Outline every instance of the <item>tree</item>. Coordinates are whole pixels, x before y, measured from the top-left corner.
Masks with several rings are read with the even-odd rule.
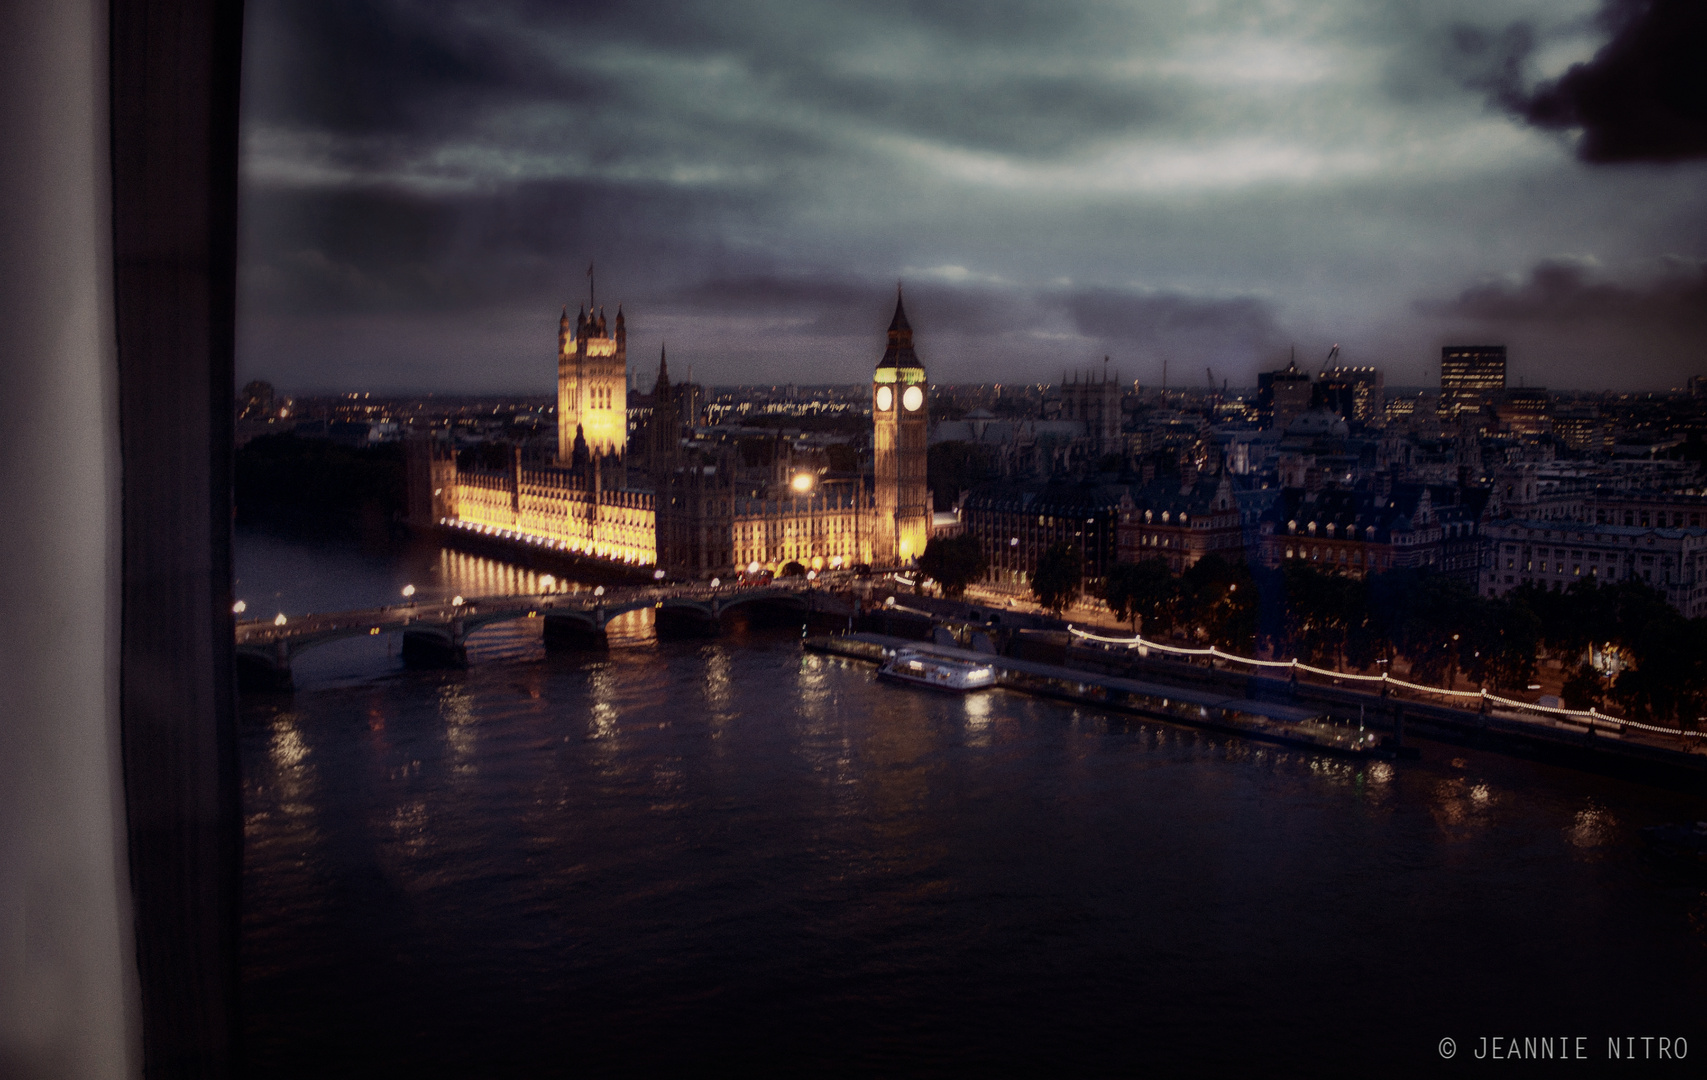
[[[1364,584],[1345,575],[1325,573],[1299,560],[1284,567],[1287,635],[1295,650],[1307,661],[1339,665],[1350,633],[1361,629],[1367,618]]]
[[[794,577],[803,577],[806,573],[806,567],[801,563],[797,561],[790,561],[783,566],[780,571],[780,576],[785,578]]]
[[[1450,683],[1459,667],[1459,643],[1475,594],[1461,581],[1437,574],[1422,572],[1414,578],[1405,600],[1405,607],[1397,641],[1400,651],[1410,660],[1413,680],[1423,683]]]
[[[1564,683],[1561,694],[1561,699],[1565,707],[1578,710],[1597,709],[1603,705],[1605,686],[1605,678],[1588,663],[1582,663]]]
[[[1493,632],[1481,646],[1486,662],[1484,666],[1486,677],[1498,688],[1514,692],[1524,691],[1535,676],[1536,657],[1543,630],[1541,620],[1521,599],[1508,596],[1491,602]]]
[[[1130,621],[1136,632],[1141,619],[1143,632],[1156,636],[1166,632],[1173,623],[1180,594],[1180,585],[1165,562],[1159,558],[1150,558],[1137,563],[1116,563],[1110,569],[1104,583],[1102,597],[1117,617],[1124,621]]]
[[[304,439],[288,433],[257,437],[235,454],[233,485],[236,517],[239,524],[259,524],[299,533],[344,535],[379,541],[401,530],[405,509],[403,446],[398,442],[369,447],[348,447],[317,439]]]
[[[1082,568],[1077,550],[1065,542],[1057,542],[1043,553],[1032,578],[1032,591],[1039,603],[1045,608],[1058,614],[1078,596],[1082,581]]]
[[[1259,604],[1258,592],[1249,567],[1243,562],[1229,562],[1215,553],[1204,557],[1187,569],[1180,579],[1183,601],[1179,606],[1180,617],[1200,628],[1211,644],[1233,651],[1250,652],[1256,636]]]
[[[945,597],[956,598],[962,595],[968,585],[982,577],[988,565],[976,537],[965,534],[954,538],[932,538],[918,562],[918,569],[938,582]]]

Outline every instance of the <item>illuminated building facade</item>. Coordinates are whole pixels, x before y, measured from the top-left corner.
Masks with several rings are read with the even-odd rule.
[[[581,309],[572,326],[565,306],[561,315],[558,348],[558,463],[569,465],[577,435],[581,435],[591,456],[623,458],[627,442],[627,407],[626,326],[622,309],[618,307],[612,332],[608,332],[603,308],[593,313]]]
[[[656,527],[652,492],[603,487],[598,458],[586,467],[525,466],[517,449],[508,470],[459,469],[449,444],[419,433],[410,439],[407,451],[410,522],[419,527],[452,529],[549,550],[638,566],[656,563]]]
[[[1552,430],[1551,399],[1545,388],[1514,388],[1507,391],[1503,400],[1498,407],[1499,417],[1513,434],[1533,436],[1545,434]]]
[[[1178,574],[1211,553],[1233,563],[1244,560],[1244,535],[1241,512],[1234,494],[1229,473],[1224,472],[1217,478],[1197,479],[1193,472],[1176,484],[1167,478],[1150,483],[1120,502],[1118,534],[1119,561],[1135,563],[1152,558],[1161,558]]]
[[[899,293],[894,315],[887,331],[887,348],[873,375],[872,395],[875,503],[879,524],[873,546],[874,559],[881,564],[903,563],[922,554],[931,534],[931,505],[926,476],[928,430],[926,373],[913,348],[913,335]]]
[[[1464,411],[1474,411],[1488,404],[1506,387],[1506,347],[1502,345],[1446,346],[1442,348],[1441,375],[1441,409],[1447,416],[1455,416]]]
[[[1540,520],[1513,520],[1489,525],[1490,543],[1480,578],[1481,593],[1497,597],[1523,585],[1562,589],[1589,578],[1608,583],[1626,580],[1639,581],[1661,592],[1672,606],[1689,619],[1707,615],[1707,527],[1657,527]]]
[[[1029,584],[1044,553],[1055,544],[1065,544],[1078,554],[1082,575],[1092,585],[1106,576],[1108,566],[1117,560],[1120,501],[1125,493],[1113,486],[1053,483],[1039,490],[1026,490],[1013,485],[999,485],[971,493],[962,508],[964,534],[975,537],[986,561],[988,582],[1017,588]]]
[[[1381,371],[1372,366],[1341,366],[1326,368],[1320,373],[1314,398],[1332,408],[1347,420],[1365,423],[1381,420],[1385,416],[1384,379]]]
[[[1309,373],[1299,369],[1293,359],[1285,369],[1258,373],[1258,407],[1261,425],[1265,428],[1284,428],[1310,406],[1313,392]]]
[[[1358,578],[1400,567],[1429,568],[1475,584],[1484,549],[1489,489],[1480,489],[1455,503],[1455,486],[1398,484],[1386,495],[1374,491],[1286,489],[1261,521],[1258,562],[1273,569],[1298,560],[1321,570]]]
[[[755,568],[777,573],[793,562],[811,570],[905,563],[923,553],[931,530],[931,499],[926,483],[927,383],[899,297],[884,356],[873,378],[875,477],[831,481],[812,468],[789,468],[758,487],[737,485],[731,449],[695,449],[679,408],[684,386],[671,384],[663,356],[645,440],[649,487],[627,487],[626,327],[620,310],[608,335],[602,314],[580,313],[572,327],[565,308],[560,326],[558,450],[555,463],[528,463],[516,447],[507,468],[460,467],[446,440],[421,431],[408,440],[407,479],[410,522],[420,528],[448,530],[636,567],[655,566],[689,577],[712,577]]]

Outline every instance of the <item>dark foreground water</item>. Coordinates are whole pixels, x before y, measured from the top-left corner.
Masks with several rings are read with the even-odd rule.
[[[404,673],[377,638],[299,667],[295,694],[246,698],[241,712],[246,823],[244,1005],[250,1076],[471,1076],[684,1075],[739,1069],[750,1075],[1320,1075],[1489,1071],[1472,1056],[1482,1036],[1586,1038],[1578,1074],[1605,1064],[1608,1036],[1687,1038],[1689,1058],[1650,1064],[1674,1075],[1696,1075],[1707,1055],[1707,883],[1644,853],[1640,826],[1707,816],[1699,802],[1674,793],[1453,747],[1425,744],[1422,762],[1357,764],[998,692],[958,699],[875,682],[869,666],[801,654],[797,632],[739,632],[712,642],[659,644],[640,616],[613,628],[609,653],[548,657],[525,628],[488,631],[466,673]],[[250,588],[314,611],[362,581],[378,593],[445,563],[435,550],[369,554],[241,537],[238,572]],[[1459,1056],[1442,1061],[1441,1038],[1455,1038]]]

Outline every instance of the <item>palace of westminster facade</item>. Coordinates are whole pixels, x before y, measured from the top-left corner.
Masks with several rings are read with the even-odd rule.
[[[812,569],[902,565],[923,553],[931,528],[931,503],[926,481],[928,383],[899,294],[885,349],[872,377],[873,472],[849,480],[829,480],[813,469],[779,475],[762,487],[737,482],[733,448],[695,447],[676,407],[681,389],[672,386],[662,356],[651,418],[638,449],[628,446],[626,324],[621,308],[608,326],[602,310],[561,317],[558,346],[558,424],[555,460],[528,464],[517,446],[506,469],[460,468],[449,440],[436,433],[418,433],[408,441],[408,501],[411,524],[427,529],[456,530],[510,543],[637,567],[653,566],[679,576],[708,577],[756,568],[776,572],[793,561]]]

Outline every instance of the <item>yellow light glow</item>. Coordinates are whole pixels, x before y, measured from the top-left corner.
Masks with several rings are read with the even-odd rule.
[[[801,493],[805,493],[811,490],[814,485],[814,477],[809,473],[802,472],[795,475],[792,480],[791,485],[794,491]]]

